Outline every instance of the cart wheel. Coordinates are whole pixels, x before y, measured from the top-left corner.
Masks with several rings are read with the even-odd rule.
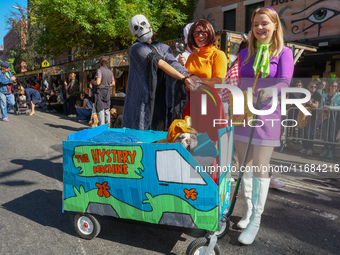
[[[221,220],[220,225],[220,230],[216,232],[215,233],[218,239],[222,238],[228,233],[230,225],[230,220],[231,219],[227,218],[226,219],[223,223]]]
[[[83,238],[89,240],[95,238],[99,233],[101,229],[101,227],[99,221],[93,216],[89,214],[77,214],[74,218],[74,227],[78,235]]]
[[[192,242],[190,244],[187,249],[186,254],[187,255],[201,255],[205,254],[209,244],[209,239],[205,237],[201,237],[201,238],[196,239]],[[220,250],[218,244],[216,244],[211,255],[218,255],[220,254]]]

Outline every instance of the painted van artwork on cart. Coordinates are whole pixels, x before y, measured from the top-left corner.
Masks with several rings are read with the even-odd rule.
[[[141,131],[129,129],[109,129],[107,125],[72,133],[67,140],[63,142],[63,164],[64,174],[63,211],[69,211],[109,216],[158,224],[163,224],[191,228],[196,228],[214,231],[218,230],[218,225],[223,213],[229,205],[230,189],[230,169],[232,161],[233,135],[232,127],[219,130],[220,136],[220,154],[206,134],[198,134],[198,146],[192,156],[180,143],[154,143],[166,138],[167,132],[151,131]],[[224,170],[219,172],[215,181],[211,178],[214,173],[210,173],[198,161],[212,163],[216,157],[223,163]]]

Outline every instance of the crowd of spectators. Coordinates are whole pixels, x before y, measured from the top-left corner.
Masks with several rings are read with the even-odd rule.
[[[80,92],[80,86],[78,77],[75,73],[71,73],[64,82],[60,79],[51,80],[51,86],[47,78],[43,80],[39,79],[39,77],[17,78],[16,89],[17,91],[22,86],[25,90],[30,89],[34,89],[40,93],[41,99],[33,106],[48,113],[62,114],[70,118],[76,118],[80,122],[89,122],[91,117],[94,102],[95,102],[94,92],[96,88],[91,87],[88,94],[84,92]],[[111,127],[121,127],[121,121],[122,115],[120,115],[120,122],[117,122],[117,117],[115,114],[111,119]],[[123,88],[119,86],[116,92],[116,96],[124,97]],[[115,107],[110,110],[116,111]]]
[[[311,99],[307,102],[304,105],[309,112],[311,112],[311,116],[307,118],[305,124],[301,124],[303,118],[298,116],[303,114],[297,109],[288,110],[288,119],[296,119],[300,128],[289,128],[288,133],[288,137],[293,137],[293,142],[298,143],[302,142],[302,148],[299,153],[309,156],[313,156],[314,152],[314,141],[318,138],[324,141],[324,145],[323,152],[318,156],[325,158],[333,159],[334,157],[337,139],[340,127],[340,101],[339,84],[336,78],[325,80],[315,79],[308,82],[304,81],[305,85],[301,80],[297,80],[292,83],[293,87],[301,88],[303,87],[309,90],[311,94]],[[305,96],[300,93],[293,93],[288,97],[293,98],[300,98]]]

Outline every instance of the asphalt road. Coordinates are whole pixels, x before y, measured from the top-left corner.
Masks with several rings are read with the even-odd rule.
[[[68,134],[88,127],[84,124],[63,116],[38,111],[34,116],[18,116],[10,114],[8,123],[0,121],[1,136],[0,141],[0,254],[134,254],[184,254],[191,241],[204,235],[204,231],[147,224],[141,222],[118,220],[108,217],[100,217],[102,229],[98,237],[92,240],[85,240],[78,237],[73,227],[73,213],[62,213],[63,166],[62,141],[67,139]],[[231,226],[228,235],[218,241],[222,254],[339,254],[340,246],[340,188],[339,173],[334,173],[334,167],[340,161],[322,161],[317,157],[302,158],[296,150],[286,149],[283,153],[275,152],[272,159],[273,165],[290,167],[291,171],[287,173],[275,173],[274,175],[286,183],[286,187],[280,190],[270,190],[259,234],[252,246],[239,245],[237,239],[241,231],[235,226],[241,217],[244,207],[243,197],[240,195],[231,219]],[[314,164],[328,167],[326,172],[300,171],[299,166]],[[294,165],[298,168],[294,172]],[[333,167],[331,173],[329,166]]]

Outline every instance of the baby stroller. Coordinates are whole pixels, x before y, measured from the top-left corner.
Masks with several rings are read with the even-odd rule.
[[[28,105],[26,99],[26,95],[23,95],[19,92],[15,92],[15,101],[14,110],[15,114],[19,115],[20,114],[28,114]]]

